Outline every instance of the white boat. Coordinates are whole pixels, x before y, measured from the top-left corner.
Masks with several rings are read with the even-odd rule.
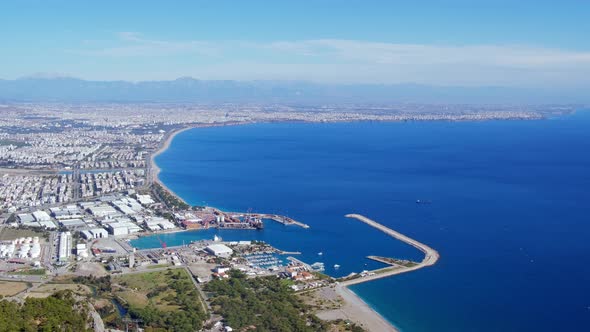
[[[336,269],[340,268],[340,265],[339,264],[335,264],[334,267]]]
[[[318,262],[316,262],[312,264],[311,265],[312,270],[317,271],[324,271],[324,263]]]
[[[323,255],[323,252],[318,252],[318,255],[321,255],[319,256]]]

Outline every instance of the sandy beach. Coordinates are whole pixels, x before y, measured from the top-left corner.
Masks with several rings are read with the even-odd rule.
[[[190,126],[169,132],[165,138],[161,146],[150,156],[149,161],[149,171],[148,178],[150,182],[159,184],[160,186],[186,204],[188,204],[183,198],[178,195],[168,187],[164,183],[159,180],[159,174],[161,170],[155,161],[156,157],[167,150],[170,146],[174,138],[179,134],[190,129],[198,127],[199,126]]]
[[[163,143],[158,150],[153,153],[150,158],[150,163],[151,173],[150,171],[151,180],[158,183],[162,186],[169,190],[164,184],[160,182],[158,176],[161,170],[155,162],[155,158],[168,149],[175,136],[187,130],[194,128],[195,127],[186,127],[170,132],[164,140]]]
[[[317,312],[317,316],[321,319],[326,320],[331,320],[342,319],[352,321],[361,326],[365,329],[372,332],[400,332],[395,327],[374,310],[356,294],[346,287],[336,283],[335,287],[327,287],[321,290],[321,296],[328,298],[339,296],[345,301],[340,309],[326,310]]]
[[[161,170],[155,161],[155,158],[164,152],[170,147],[171,143],[177,135],[185,131],[196,128],[200,128],[222,126],[226,126],[244,124],[248,124],[248,122],[238,123],[231,122],[229,123],[197,124],[174,130],[168,133],[159,149],[152,154],[149,159],[149,171],[148,178],[151,183],[157,183],[170,193],[186,204],[188,204],[183,198],[178,195],[163,183],[159,178],[159,174]]]
[[[362,283],[381,278],[389,277],[394,275],[413,271],[436,264],[440,257],[438,252],[425,244],[404,235],[364,216],[357,214],[349,214],[345,217],[356,219],[367,224],[372,227],[376,228],[394,238],[413,246],[424,253],[425,257],[421,262],[414,266],[408,267],[385,268],[378,272],[371,275],[341,282],[337,284],[333,291],[343,298],[345,303],[342,308],[318,313],[318,317],[325,319],[348,319],[362,325],[362,327],[370,331],[399,331],[369,306],[358,296],[347,287],[355,284]]]

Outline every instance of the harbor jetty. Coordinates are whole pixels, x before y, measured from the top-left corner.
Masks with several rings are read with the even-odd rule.
[[[347,214],[346,217],[356,219],[369,225],[385,233],[390,236],[395,238],[416,248],[425,254],[425,256],[423,260],[415,265],[409,266],[403,266],[399,265],[392,267],[385,268],[373,271],[373,273],[369,273],[365,276],[343,281],[340,284],[344,286],[352,285],[403,273],[414,271],[425,267],[434,265],[439,260],[440,256],[438,252],[429,246],[387,227],[360,214]]]
[[[295,225],[306,229],[311,227],[306,224],[289,217],[275,214],[256,213],[250,212],[225,212],[225,214],[230,215],[240,215],[247,216],[252,218],[269,219],[275,221],[284,225]]]
[[[266,219],[270,219],[280,223],[284,225],[295,225],[306,229],[310,227],[309,225],[303,223],[286,216],[284,216],[273,214],[262,214],[261,213],[260,218]]]

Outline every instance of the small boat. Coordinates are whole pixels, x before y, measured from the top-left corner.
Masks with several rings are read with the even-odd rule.
[[[318,255],[321,256],[323,255],[323,252],[318,252]]]
[[[335,264],[334,267],[336,269],[340,268],[340,265],[339,264]]]
[[[324,271],[324,263],[318,262],[316,262],[312,264],[311,265],[312,270],[320,272]]]

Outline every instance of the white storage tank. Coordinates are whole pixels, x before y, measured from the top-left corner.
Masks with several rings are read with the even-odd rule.
[[[31,248],[29,252],[29,256],[32,258],[36,258],[40,256],[41,250],[40,244],[38,243],[34,243]]]

